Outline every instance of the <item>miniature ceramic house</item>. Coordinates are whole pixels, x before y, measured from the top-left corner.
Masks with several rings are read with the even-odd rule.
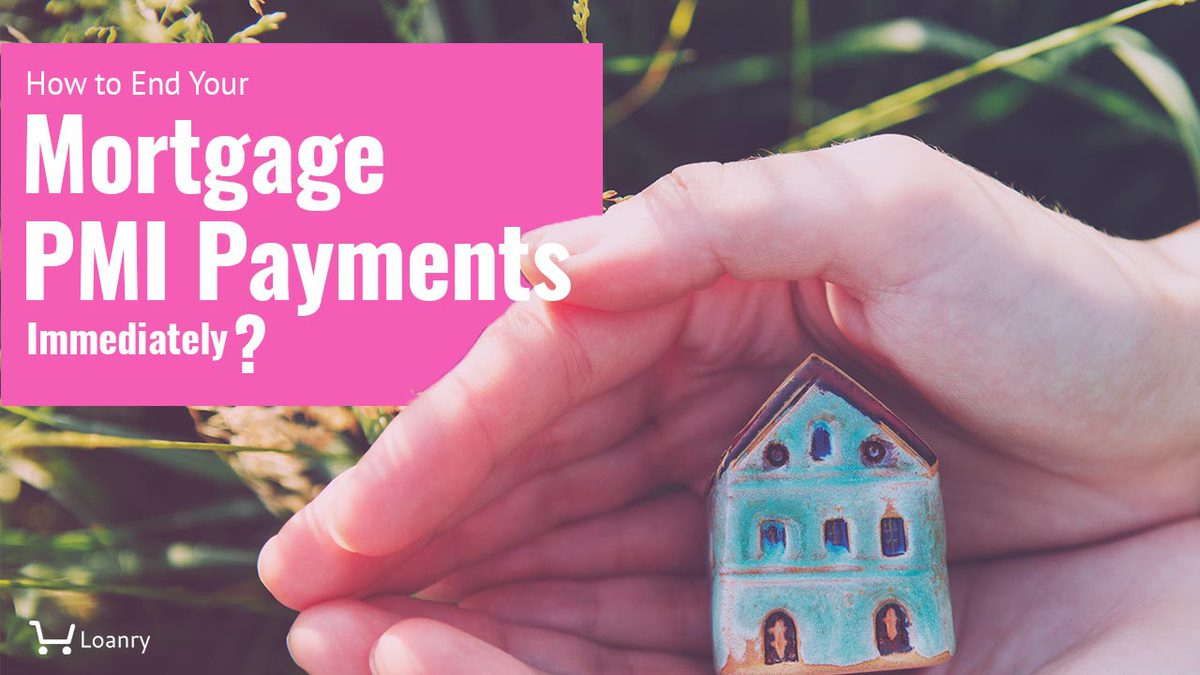
[[[945,560],[944,522],[936,458],[920,438],[858,383],[824,359],[813,354],[780,386],[733,442],[717,470],[710,490],[714,661],[723,675],[751,673],[844,673],[929,666],[947,660],[955,648]]]

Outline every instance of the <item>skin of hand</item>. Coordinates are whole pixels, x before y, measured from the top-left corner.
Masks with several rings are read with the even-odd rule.
[[[1198,672],[1200,663],[1195,617],[1200,600],[1200,223],[1148,243],[1115,239],[1050,209],[907,137],[881,136],[822,150],[733,163],[686,165],[605,214],[535,230],[526,241],[563,243],[573,255],[562,264],[573,284],[566,303],[518,303],[484,333],[467,357],[396,419],[367,455],[282,528],[260,554],[260,577],[279,601],[301,612],[288,638],[292,656],[311,673],[711,673],[704,487],[728,441],[787,373],[813,350],[845,367],[924,436],[941,458],[958,654],[933,672],[978,673]]]

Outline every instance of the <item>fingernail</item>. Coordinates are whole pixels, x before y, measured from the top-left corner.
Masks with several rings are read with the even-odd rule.
[[[376,657],[378,643],[372,648],[369,658],[369,668],[372,675],[383,675],[377,664],[377,655]]]
[[[297,665],[301,665],[303,656],[307,646],[306,630],[293,627],[288,633],[286,639],[286,643],[289,654],[292,659]]]
[[[264,585],[268,585],[270,579],[274,579],[279,566],[278,553],[278,534],[268,539],[263,545],[257,559],[257,571],[259,578]]]
[[[351,500],[353,496],[349,477],[356,467],[352,467],[336,477],[327,485],[318,497],[319,503],[315,502],[307,507],[314,509],[314,515],[334,543],[342,549],[353,553],[357,552],[342,533],[345,524],[355,517]]]
[[[557,243],[565,247],[570,255],[575,256],[585,253],[603,240],[608,232],[608,224],[602,220],[603,216],[589,216],[582,218],[546,226],[530,231],[523,237],[523,241],[531,247],[531,254],[539,246],[549,243]]]
[[[388,673],[408,673],[409,669],[403,663],[403,652],[397,652],[397,646],[403,651],[403,644],[398,639],[390,637],[389,633],[384,633],[371,648],[371,675],[388,675]],[[399,645],[393,643],[401,643]]]
[[[416,652],[395,625],[377,640],[371,652],[370,667],[373,675],[381,675],[438,672],[442,669],[433,670]]]

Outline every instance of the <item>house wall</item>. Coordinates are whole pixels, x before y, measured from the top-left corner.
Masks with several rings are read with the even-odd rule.
[[[940,563],[945,553],[940,492],[937,477],[903,478],[862,483],[843,481],[800,482],[781,490],[779,486],[757,482],[747,482],[723,487],[716,496],[724,502],[722,526],[713,532],[721,571],[741,572],[772,567],[761,557],[759,525],[765,518],[784,521],[786,532],[786,548],[782,563],[790,567],[807,568],[831,565],[852,565],[868,571],[900,567],[928,567]],[[880,543],[880,522],[885,515],[903,517],[908,549],[902,556],[884,557]],[[824,521],[842,517],[848,524],[850,549],[849,553],[827,550],[824,541]]]
[[[954,639],[946,575],[943,513],[937,473],[901,447],[903,441],[833,393],[813,389],[797,402],[764,437],[716,481],[711,495],[713,588],[714,660],[719,671],[728,661],[762,664],[762,622],[773,610],[786,609],[796,622],[801,661],[808,664],[851,665],[878,658],[874,627],[875,611],[888,600],[898,600],[908,611],[910,644],[916,654],[928,658],[953,650]],[[902,556],[884,557],[880,543],[880,520],[886,515],[904,518],[908,551]],[[767,518],[785,522],[786,548],[781,560],[763,560],[760,544],[760,523]],[[867,468],[858,455],[859,443],[872,436],[885,438],[895,446],[889,467]],[[834,448],[830,458],[816,463],[807,452],[813,423],[829,425]],[[840,517],[848,523],[850,552],[829,551],[824,543],[824,521]],[[763,466],[762,449],[771,441],[786,443],[791,454],[788,465],[776,469]]]
[[[874,622],[877,609],[888,601],[897,601],[906,609],[910,623],[909,640],[914,652],[922,657],[931,658],[953,649],[954,643],[946,586],[933,570],[914,570],[906,573],[796,578],[790,575],[768,575],[727,579],[720,586],[714,601],[716,636],[714,662],[718,672],[729,662],[751,665],[763,664],[762,622],[767,616],[780,608],[788,612],[796,623],[801,663],[850,667],[879,657],[875,641]]]
[[[884,481],[858,486],[822,484],[792,486],[786,493],[753,482],[718,488],[714,493],[714,562],[713,593],[714,659],[719,670],[731,656],[736,663],[750,656],[754,663],[762,663],[761,622],[776,609],[786,609],[796,622],[801,661],[810,664],[850,665],[878,658],[873,622],[876,610],[888,600],[896,600],[908,611],[910,644],[918,655],[928,658],[953,650],[954,638],[945,566],[941,503],[936,476],[928,479]],[[889,509],[905,518],[908,548],[904,556],[884,557],[880,548],[878,522]],[[764,517],[785,520],[788,543],[782,560],[766,562],[759,557],[759,524]],[[823,522],[828,517],[842,517],[848,522],[851,551],[847,553],[827,551],[823,539]]]

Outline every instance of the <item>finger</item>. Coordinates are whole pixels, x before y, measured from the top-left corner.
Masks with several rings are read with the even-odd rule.
[[[437,536],[420,548],[385,556],[367,556],[347,551],[331,539],[328,528],[319,520],[323,511],[310,505],[285,523],[279,534],[265,545],[259,559],[259,578],[281,603],[298,610],[335,598],[372,592],[414,592],[482,556],[505,550],[566,521],[590,516],[638,499],[669,480],[702,488],[725,444],[780,375],[776,367],[730,372],[719,379],[699,378],[700,392],[682,391],[683,402],[667,409],[655,410],[662,396],[635,382],[617,387],[567,415],[530,441],[528,464],[565,465],[521,483],[503,478],[490,479],[482,491],[496,492],[498,486],[504,487],[485,508],[470,506],[437,528]],[[593,455],[573,464],[569,463],[578,449],[548,450],[558,456],[548,461],[536,457],[538,447],[587,445],[590,437],[611,438],[608,427],[631,424],[618,413],[623,402],[637,407],[641,421],[650,416],[658,420],[639,437],[625,442],[612,457],[593,461]],[[700,395],[705,387],[720,388],[732,403]],[[297,574],[298,567],[320,573]],[[604,424],[603,413],[608,413],[612,424]],[[470,505],[484,500],[471,497]]]
[[[530,480],[411,553],[373,557],[347,552],[334,544],[320,524],[311,522],[317,511],[308,508],[295,516],[275,538],[268,542],[259,558],[259,576],[279,601],[292,608],[303,608],[342,593],[361,594],[366,591],[415,592],[461,566],[508,547],[564,522],[619,507],[647,495],[662,484],[662,478],[646,467],[655,457],[642,451],[640,444],[626,444],[621,450],[603,453]],[[303,564],[306,569],[321,569],[320,574],[295,574],[296,564]],[[302,536],[294,536],[292,528],[307,528]]]
[[[318,508],[305,508],[285,523],[280,533],[265,544],[259,558],[259,576],[266,587],[284,604],[298,610],[326,600],[356,594],[371,585],[383,571],[395,569],[413,553],[403,552],[386,556],[366,556],[345,550],[331,538],[327,528],[317,520],[321,512]],[[514,485],[540,471],[555,469],[579,457],[594,453],[628,435],[644,421],[650,409],[644,378],[635,378],[569,412],[530,440],[527,447],[514,452],[511,460],[502,464],[488,481],[466,504],[457,518],[447,519],[439,529],[444,531],[505,493]],[[294,573],[297,564],[322,573],[315,575]]]
[[[384,633],[371,652],[371,675],[476,675],[480,673],[493,673],[497,675],[530,675],[535,671],[510,655],[483,641],[445,624],[427,619],[407,619],[399,622]]]
[[[324,526],[330,538],[347,550],[370,555],[394,554],[432,531],[445,518],[456,511],[483,482],[491,468],[521,443],[569,409],[641,372],[666,349],[679,327],[684,309],[614,315],[531,302],[514,306],[487,330],[463,361],[413,403],[389,428],[354,470],[339,476],[308,508],[321,512],[311,520]]]
[[[539,474],[553,471],[611,448],[633,436],[650,421],[660,403],[655,401],[656,391],[648,372],[640,374],[564,414],[515,450],[490,473],[485,484],[467,501],[459,512],[443,523],[442,531],[506,494],[516,486]]]
[[[665,485],[704,483],[729,439],[750,412],[719,397],[692,397],[666,415],[671,420],[655,426],[612,449],[551,472],[534,477],[433,540],[375,585],[390,592],[415,592],[467,564],[518,545],[561,524],[618,509],[650,494]],[[761,374],[755,371],[720,380],[719,385],[731,400],[755,402],[761,395],[744,395],[744,391],[762,392]]]
[[[443,624],[485,643],[534,669],[552,673],[648,673],[667,675],[711,672],[707,660],[653,651],[615,649],[599,645],[589,640],[556,631],[513,624],[448,604],[421,601],[404,596],[384,596],[365,601],[342,600],[321,604],[300,614],[289,636],[289,648],[300,666],[315,675],[330,673],[356,675],[367,673],[371,650],[389,628],[404,620],[422,619]],[[472,672],[492,672],[487,668],[478,668]]]
[[[978,180],[967,167],[912,139],[899,136],[882,136],[821,150],[723,164],[711,163],[683,166],[633,198],[612,207],[603,215],[540,228],[526,236],[528,243],[554,242],[564,245],[572,255],[559,264],[573,282],[569,302],[590,307],[620,309],[651,306],[709,286],[725,273],[742,280],[822,278],[858,293],[895,286],[938,264],[943,256],[978,234],[965,226],[985,220],[962,218],[968,210],[991,207],[993,199],[1010,199],[1017,194],[994,182]],[[525,270],[530,279],[540,278],[535,267]]]
[[[524,546],[461,569],[421,592],[420,597],[432,600],[458,600],[481,589],[535,579],[584,579],[639,574],[699,573],[704,570],[707,529],[703,499],[694,493],[677,492],[614,512],[561,527],[541,535]]]
[[[289,652],[298,666],[311,675],[370,675],[370,653],[377,639],[397,621],[396,614],[363,602],[351,600],[339,600],[316,606],[301,613],[294,622],[287,639]]]
[[[297,665],[312,675],[380,675],[386,673],[532,673],[531,669],[496,647],[444,624],[427,619],[401,619],[393,612],[364,602],[341,600],[320,605],[304,612],[297,618],[288,636],[289,650]]]
[[[589,581],[544,581],[521,583],[489,589],[468,597],[459,605],[513,623],[551,629],[587,638],[609,646],[704,655],[711,651],[711,631],[709,585],[708,577],[638,576]]]
[[[502,551],[563,523],[616,509],[644,497],[662,485],[662,480],[651,467],[655,457],[642,451],[639,446],[631,444],[620,449],[581,461],[556,472],[538,477],[506,495],[448,532],[436,538],[376,583],[377,590],[411,593],[425,587],[461,566],[484,558],[491,553]]]
[[[483,482],[491,468],[511,450],[572,407],[624,381],[648,367],[669,345],[682,320],[682,311],[610,314],[530,302],[514,306],[486,331],[464,360],[399,416],[353,472],[338,478],[313,502],[334,540],[348,550],[371,555],[393,554],[432,531],[442,519],[455,512]]]
[[[421,601],[406,596],[390,595],[370,599],[370,605],[393,612],[397,617],[412,618],[420,617],[444,623],[501,649],[534,668],[548,672],[577,674],[598,673],[696,674],[712,672],[708,660],[655,651],[614,648],[600,645],[590,640],[556,631],[510,623],[498,620],[485,614],[446,604]]]
[[[354,593],[359,589],[369,585],[397,564],[400,556],[365,556],[345,550],[331,538],[325,526],[317,520],[318,510],[307,507],[302,509],[288,520],[277,534],[265,543],[258,557],[258,574],[262,583],[280,603],[293,609],[302,610],[322,601]],[[298,570],[306,570],[312,573],[299,573]]]

